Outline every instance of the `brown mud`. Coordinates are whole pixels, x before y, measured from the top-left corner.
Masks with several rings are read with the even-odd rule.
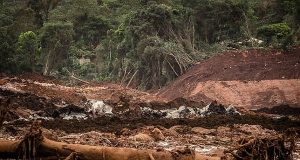
[[[33,141],[47,148],[37,148],[36,157],[46,153],[53,159],[57,159],[56,154],[60,154],[61,158],[78,156],[76,150],[89,156],[85,149],[95,149],[100,151],[92,154],[99,156],[103,150],[110,150],[109,155],[117,151],[128,150],[135,156],[141,153],[152,160],[148,153],[172,157],[176,149],[175,155],[189,155],[191,159],[263,159],[267,156],[276,156],[287,159],[293,158],[300,159],[300,121],[299,112],[300,96],[299,69],[300,64],[299,47],[287,53],[275,51],[253,50],[241,52],[231,52],[211,58],[196,65],[186,74],[170,85],[160,91],[157,95],[124,87],[118,84],[104,83],[99,84],[93,83],[75,86],[67,86],[53,78],[32,74],[25,74],[20,76],[0,75],[0,143],[0,151],[11,149],[11,153],[1,153],[0,158],[5,154],[9,157],[15,157],[21,154],[27,158],[29,152],[33,151],[30,145]],[[39,135],[41,139],[28,139],[28,130],[36,120],[40,122],[39,132],[30,136],[34,138]],[[95,115],[90,112],[91,107],[98,107],[98,111]],[[21,152],[14,150],[24,143],[25,147]],[[177,147],[187,147],[188,149],[178,150]],[[67,150],[62,146],[67,146],[74,151]],[[55,151],[52,147],[57,147],[60,149]],[[287,141],[291,146],[286,146]]]
[[[136,129],[141,127],[150,126],[161,126],[166,128],[170,128],[177,125],[182,125],[190,127],[200,127],[212,129],[221,126],[231,126],[234,124],[239,124],[260,125],[266,128],[270,129],[284,132],[286,129],[300,126],[300,121],[295,121],[288,118],[284,118],[274,119],[267,117],[261,116],[246,115],[242,116],[211,116],[203,118],[195,119],[149,119],[145,118],[133,119],[121,119],[117,117],[103,117],[90,120],[65,120],[45,121],[42,126],[49,129],[58,129],[62,130],[66,132],[75,133],[94,131],[109,132],[113,132],[117,133],[125,128],[132,129]]]

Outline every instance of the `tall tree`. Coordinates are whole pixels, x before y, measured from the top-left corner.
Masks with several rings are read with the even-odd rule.
[[[39,48],[39,41],[37,36],[34,32],[30,31],[27,32],[21,33],[18,39],[18,48],[17,50],[19,55],[22,59],[21,58],[19,62],[16,63],[23,63],[19,66],[23,67],[27,67],[31,69],[30,70],[34,72],[36,63],[37,55],[39,51],[38,46]]]
[[[58,6],[58,5],[61,0],[29,0],[27,6],[35,11],[35,14],[37,19],[37,23],[41,25],[40,26],[46,21],[47,21],[49,16],[49,12],[54,9],[54,8]]]
[[[74,35],[73,26],[71,23],[56,22],[58,23],[46,23],[42,29],[41,30],[41,38],[42,52],[44,59],[44,69],[43,73],[44,75],[48,75],[54,68],[56,69],[63,66],[63,65],[65,61],[68,57],[68,50],[70,46],[73,39],[73,33]]]

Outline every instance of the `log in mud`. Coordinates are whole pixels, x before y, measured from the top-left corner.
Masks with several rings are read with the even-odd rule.
[[[99,146],[95,146],[76,144],[70,144],[62,142],[57,142],[49,139],[44,136],[40,127],[41,121],[34,121],[28,133],[24,137],[23,139],[14,141],[2,140],[0,142],[0,158],[15,159],[66,159],[70,160],[77,159],[92,160],[96,159],[103,160],[205,160],[203,159],[209,160],[218,159],[213,157],[208,157],[197,154],[193,149],[185,148],[169,151],[161,149],[154,150],[148,149],[143,149],[123,148]],[[261,139],[257,138],[247,139],[240,140],[240,145],[231,151],[231,154],[237,159],[245,159],[261,158],[265,159],[270,156],[281,159],[292,159],[292,153],[295,148],[295,140],[292,138],[287,139],[280,136],[276,137],[266,137]],[[286,143],[290,144],[287,146],[284,144]]]
[[[94,146],[75,144],[69,144],[61,142],[57,142],[49,139],[43,136],[42,132],[39,128],[39,123],[41,123],[37,121],[33,123],[33,124],[29,132],[22,140],[14,141],[0,140],[0,158],[28,159],[36,159],[40,158],[51,159],[59,159],[63,158],[70,159],[77,159],[92,160],[96,159],[103,160],[190,160],[201,159],[206,156],[196,155],[194,151],[188,148],[185,148],[181,150],[172,151],[160,150],[142,150],[130,148],[118,148],[112,147]]]
[[[293,156],[299,157],[297,150],[293,152],[293,148],[282,144],[287,144],[299,146],[299,138],[292,142],[285,138],[280,137],[286,130],[295,128],[295,132],[299,135],[299,118],[295,108],[279,107],[269,110],[262,110],[257,113],[230,105],[223,104],[198,102],[184,98],[178,98],[168,102],[149,94],[130,90],[125,92],[116,86],[106,87],[91,87],[87,86],[79,87],[69,87],[53,84],[35,82],[28,80],[6,79],[6,83],[0,87],[0,99],[1,125],[3,123],[0,133],[0,159],[107,159],[118,159],[125,160],[130,159],[151,160],[164,159],[168,160],[195,159],[254,159],[258,157],[263,159],[267,156],[278,157],[289,159]],[[27,129],[36,118],[42,122],[34,124],[27,133]],[[96,116],[88,111],[95,106]],[[282,113],[283,109],[288,114],[276,115],[277,112]]]

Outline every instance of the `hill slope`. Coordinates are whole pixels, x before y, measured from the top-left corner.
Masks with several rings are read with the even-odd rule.
[[[185,74],[168,86],[159,91],[158,95],[168,99],[173,99],[179,97],[189,98],[198,101],[203,101],[207,102],[211,100],[215,100],[225,104],[233,104],[237,106],[241,106],[251,108],[270,107],[278,104],[287,103],[296,106],[300,104],[300,49],[297,48],[285,53],[273,50],[268,51],[262,50],[250,50],[243,52],[229,52],[222,54],[201,62],[197,64],[193,67]]]

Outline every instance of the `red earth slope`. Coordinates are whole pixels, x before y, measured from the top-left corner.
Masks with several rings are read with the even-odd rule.
[[[160,90],[157,95],[169,99],[173,99],[179,97],[189,98],[194,100],[208,102],[212,100],[216,100],[224,104],[232,104],[238,106],[250,108],[270,107],[276,105],[286,103],[295,106],[300,106],[300,48],[296,48],[288,52],[282,52],[274,50],[262,50],[234,51],[221,54],[204,61],[198,63],[188,71],[188,72],[166,87]]]

